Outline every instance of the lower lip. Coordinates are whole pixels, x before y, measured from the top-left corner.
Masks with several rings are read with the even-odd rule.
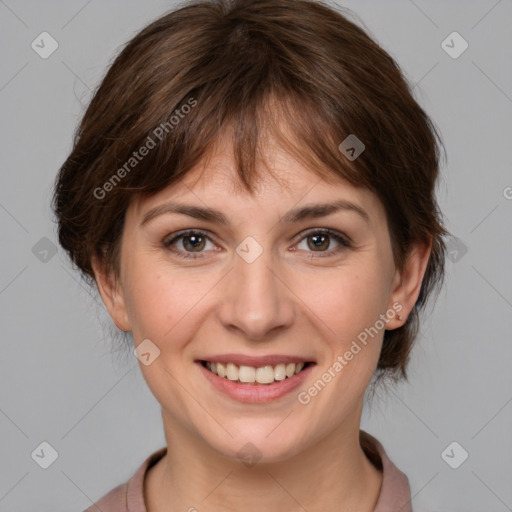
[[[213,373],[203,366],[200,361],[197,363],[202,373],[215,388],[234,399],[244,403],[263,403],[275,400],[291,392],[301,385],[310,373],[314,365],[310,363],[305,369],[289,378],[269,384],[241,384],[219,376]]]

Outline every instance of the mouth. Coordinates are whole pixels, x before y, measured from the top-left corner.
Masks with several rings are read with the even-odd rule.
[[[238,365],[232,362],[227,362],[200,360],[200,364],[211,373],[221,378],[236,384],[240,384],[250,386],[267,386],[287,380],[303,372],[316,363],[307,361],[288,362],[284,362],[272,365],[268,364],[259,367],[246,365]]]
[[[215,354],[194,361],[203,376],[210,385],[209,389],[238,402],[253,404],[263,404],[289,396],[298,388],[306,383],[318,362],[314,360],[295,355],[283,354],[270,354],[262,356],[235,353]]]

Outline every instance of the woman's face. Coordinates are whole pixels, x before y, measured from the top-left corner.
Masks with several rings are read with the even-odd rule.
[[[329,184],[297,163],[289,155],[277,149],[267,160],[286,183],[285,189],[267,174],[253,197],[237,188],[232,160],[228,152],[217,152],[199,178],[201,169],[195,168],[183,181],[129,207],[122,236],[120,279],[110,298],[101,287],[103,297],[117,326],[133,333],[143,376],[162,408],[165,428],[191,435],[206,450],[212,450],[233,459],[252,455],[269,462],[283,460],[341,432],[358,432],[364,392],[376,368],[385,329],[393,329],[403,324],[394,314],[400,310],[404,319],[415,300],[401,296],[400,277],[394,266],[385,212],[377,197],[367,190],[357,189],[345,182]],[[228,377],[215,376],[201,361],[221,362]],[[292,362],[309,362],[305,369],[295,375]],[[239,379],[250,381],[256,378],[274,383],[235,383]],[[172,212],[171,205],[188,208],[188,214]]]

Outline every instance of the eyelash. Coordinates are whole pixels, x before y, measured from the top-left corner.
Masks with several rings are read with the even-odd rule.
[[[341,245],[337,248],[329,251],[317,251],[321,253],[327,254],[327,256],[312,256],[316,251],[310,251],[312,254],[311,258],[321,258],[335,255],[344,250],[354,247],[347,237],[336,231],[326,228],[318,228],[307,231],[297,243],[299,243],[305,238],[312,235],[319,234],[328,235]],[[178,240],[191,235],[199,235],[211,240],[207,233],[201,230],[188,230],[183,232],[182,232],[170,240],[163,242],[164,247],[175,253],[180,257],[187,259],[198,259],[203,257],[201,253],[192,253],[185,251],[170,249],[170,246]]]

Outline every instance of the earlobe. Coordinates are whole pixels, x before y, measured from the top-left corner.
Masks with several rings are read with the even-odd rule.
[[[415,305],[420,293],[423,280],[426,271],[432,248],[431,243],[418,243],[413,247],[408,256],[402,272],[397,271],[393,285],[394,289],[392,295],[393,299],[392,303],[398,302],[402,307],[399,321],[397,315],[397,328],[405,323],[409,314]]]
[[[115,277],[112,272],[107,272],[97,256],[95,254],[92,258],[91,263],[93,269],[98,290],[107,309],[113,321],[118,328],[126,332],[131,331],[131,326],[128,318],[123,290],[119,282]]]

